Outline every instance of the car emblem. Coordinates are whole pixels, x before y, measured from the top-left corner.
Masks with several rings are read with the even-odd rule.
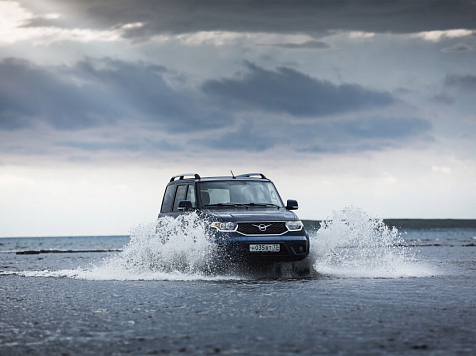
[[[266,225],[264,224],[255,225],[253,224],[252,226],[256,227],[262,232],[266,231],[267,228],[273,224]]]

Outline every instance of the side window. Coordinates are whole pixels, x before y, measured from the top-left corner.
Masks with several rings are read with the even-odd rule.
[[[173,184],[167,186],[164,196],[161,208],[161,213],[166,213],[170,212],[170,210],[174,194],[175,185]]]
[[[196,207],[196,201],[194,185],[190,184],[191,185],[188,185],[187,195],[185,200],[191,201],[193,207]]]
[[[173,209],[174,212],[178,211],[178,208],[179,202],[185,200],[186,191],[187,189],[187,185],[181,185],[177,187],[177,192],[176,190],[175,198],[174,202]]]

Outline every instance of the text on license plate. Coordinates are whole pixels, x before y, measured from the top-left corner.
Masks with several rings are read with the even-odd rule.
[[[280,250],[280,244],[250,244],[249,247],[249,251],[252,252],[279,252]]]

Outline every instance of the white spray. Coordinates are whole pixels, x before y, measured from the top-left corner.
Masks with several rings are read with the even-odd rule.
[[[163,278],[167,275],[176,279],[181,277],[206,275],[213,270],[216,254],[216,245],[207,233],[206,222],[195,213],[181,215],[176,218],[164,217],[153,223],[143,224],[136,227],[131,231],[131,239],[129,244],[125,246],[122,252],[104,261],[103,265],[94,269],[99,272],[112,274],[119,279],[146,279]]]
[[[311,257],[314,261],[314,268],[318,273],[344,277],[393,278],[408,276],[423,276],[433,274],[424,266],[417,264],[410,248],[404,246],[404,240],[396,228],[390,228],[380,219],[371,217],[359,208],[350,207],[338,212],[334,212],[332,219],[323,222],[321,228],[311,236]]]
[[[195,213],[189,213],[176,218],[164,217],[153,223],[142,224],[132,229],[130,243],[124,247],[123,251],[104,260],[102,264],[85,269],[54,271],[31,271],[20,273],[27,276],[43,276],[64,277],[99,280],[154,280],[241,279],[245,276],[227,275],[219,275],[216,265],[218,261],[217,246],[211,237],[207,233],[207,223]],[[351,207],[334,213],[332,218],[322,223],[321,228],[316,231],[309,231],[311,247],[310,256],[302,262],[303,267],[311,265],[314,271],[311,275],[317,276],[324,275],[340,277],[389,278],[426,276],[436,274],[427,267],[416,261],[410,248],[404,246],[404,241],[397,229],[387,227],[381,219],[373,218],[358,208]],[[294,265],[283,263],[279,269],[284,272],[281,276],[289,278],[296,277]]]

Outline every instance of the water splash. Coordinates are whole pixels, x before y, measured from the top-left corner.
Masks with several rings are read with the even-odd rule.
[[[131,232],[131,239],[121,252],[107,258],[100,264],[72,270],[50,271],[27,271],[18,273],[25,276],[63,277],[96,280],[211,280],[272,278],[276,277],[291,278],[302,276],[301,270],[315,269],[311,276],[318,278],[323,276],[355,278],[389,278],[429,276],[437,274],[429,267],[424,265],[416,259],[414,250],[406,246],[397,229],[386,226],[381,219],[371,217],[359,208],[350,207],[334,213],[332,218],[322,223],[319,230],[310,232],[311,246],[310,257],[298,263],[277,263],[269,269],[247,271],[246,267],[231,264],[224,269],[217,252],[217,246],[212,238],[207,232],[207,223],[195,213],[185,214],[176,218],[164,217],[152,223],[138,225]]]
[[[404,246],[404,240],[396,228],[390,228],[380,219],[371,217],[360,208],[350,207],[334,213],[332,219],[323,222],[321,228],[311,236],[311,258],[314,262],[314,267],[317,272],[323,274],[344,277],[394,278],[403,277],[413,277],[435,275],[427,266],[417,263],[413,251],[408,247]]]
[[[103,275],[115,279],[189,279],[204,278],[214,270],[216,259],[216,245],[207,233],[206,222],[193,212],[176,218],[164,217],[153,223],[142,224],[134,228],[131,232],[131,239],[129,244],[125,246],[122,252],[105,260],[101,266],[95,266],[90,273],[94,275]]]

